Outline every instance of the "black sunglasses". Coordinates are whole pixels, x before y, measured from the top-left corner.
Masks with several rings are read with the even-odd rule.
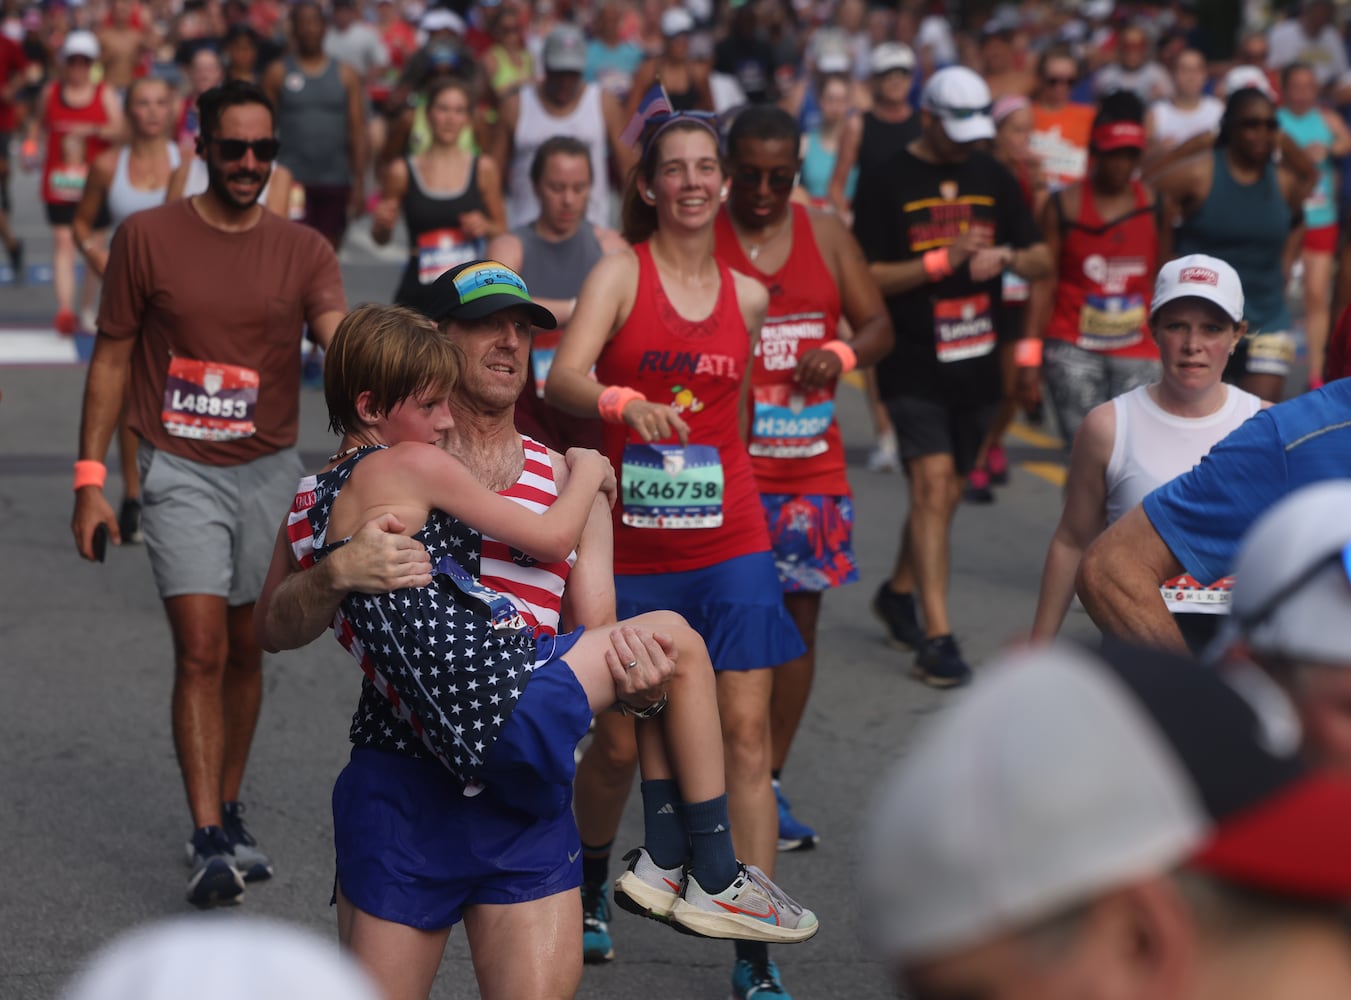
[[[1048,76],[1043,78],[1044,84],[1048,86],[1055,86],[1059,85],[1072,86],[1076,83],[1076,78],[1072,76]]]
[[[1275,118],[1259,117],[1249,117],[1240,119],[1236,123],[1239,128],[1244,129],[1264,129],[1271,132],[1277,131],[1279,127],[1279,123]]]
[[[739,187],[758,189],[763,179],[767,179],[769,190],[780,193],[792,190],[796,179],[796,171],[784,168],[765,170],[749,166],[736,167],[732,178],[733,184]]]
[[[230,161],[241,160],[248,151],[252,151],[256,159],[261,162],[271,162],[278,156],[281,142],[275,138],[267,138],[252,140],[246,140],[226,138],[213,138],[209,141],[215,144],[223,159]]]

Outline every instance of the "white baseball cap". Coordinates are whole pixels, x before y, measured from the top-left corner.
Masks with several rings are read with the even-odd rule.
[[[1156,281],[1149,317],[1154,317],[1163,305],[1180,298],[1195,297],[1207,300],[1218,306],[1236,323],[1242,321],[1244,313],[1244,297],[1240,279],[1233,267],[1221,259],[1203,254],[1193,254],[1169,261],[1160,268]]]
[[[1229,882],[1286,897],[1330,901],[1351,898],[1351,776],[1310,770],[1299,755],[1302,735],[1294,707],[1271,679],[1251,665],[1238,676],[1204,668],[1187,658],[1117,644],[1100,654],[1066,644],[1011,653],[987,665],[978,684],[924,729],[894,773],[883,781],[881,796],[864,829],[860,923],[875,937],[870,943],[887,961],[904,963],[939,958],[1064,912],[1105,892],[1186,866]]]
[[[127,933],[103,949],[65,991],[64,1000],[221,1000],[377,1000],[378,994],[368,975],[333,943],[310,931],[271,919],[211,916],[165,920]]]
[[[846,52],[834,49],[828,49],[819,53],[816,59],[815,66],[818,73],[828,75],[849,73],[852,68],[852,60]]]
[[[940,70],[931,77],[925,85],[921,97],[921,108],[939,118],[948,137],[958,144],[994,138],[995,128],[991,113],[992,97],[987,84],[978,74],[966,67],[956,66]]]
[[[874,47],[871,51],[869,59],[869,72],[873,75],[880,75],[895,70],[913,73],[916,62],[913,50],[906,44],[899,42],[885,42]]]
[[[694,17],[683,8],[669,8],[662,13],[660,20],[660,27],[663,36],[669,38],[693,32],[695,25]]]
[[[1220,89],[1225,97],[1244,89],[1256,89],[1273,101],[1276,95],[1268,76],[1260,67],[1247,65],[1232,67],[1224,76]]]
[[[543,49],[542,59],[545,71],[562,72],[584,72],[587,62],[587,44],[585,35],[579,28],[570,24],[560,24],[554,28],[546,38]]]
[[[76,30],[70,32],[66,37],[60,49],[60,57],[64,61],[74,56],[81,56],[97,62],[100,55],[100,47],[97,38],[92,32],[85,30]]]
[[[436,7],[429,10],[422,16],[420,25],[421,30],[428,33],[439,31],[448,30],[462,36],[466,33],[466,26],[462,18],[455,12],[445,8]]]
[[[1346,554],[1351,541],[1351,478],[1309,485],[1280,500],[1255,521],[1243,539],[1235,562],[1230,614],[1215,643],[1222,649],[1241,637],[1254,652],[1272,654],[1294,660],[1351,666],[1351,569]]]

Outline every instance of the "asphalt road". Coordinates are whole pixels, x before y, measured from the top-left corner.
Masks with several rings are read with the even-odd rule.
[[[0,844],[9,860],[0,896],[0,998],[50,998],[93,949],[131,925],[185,912],[183,848],[190,826],[169,734],[170,639],[142,549],[113,549],[105,565],[85,564],[76,557],[69,529],[71,473],[84,380],[80,363],[17,366],[6,360],[7,330],[0,329],[0,675],[4,684],[0,755]],[[795,998],[890,996],[881,967],[867,958],[859,943],[855,896],[857,824],[880,773],[903,752],[917,723],[962,695],[932,691],[907,677],[911,657],[886,647],[867,607],[872,592],[889,570],[905,502],[902,478],[863,470],[870,435],[860,396],[851,390],[841,404],[859,516],[854,539],[864,582],[829,595],[822,616],[818,681],[784,779],[799,817],[816,826],[823,839],[816,851],[780,856],[779,880],[821,917],[822,931],[809,943],[775,950],[787,987]],[[245,789],[251,827],[276,861],[277,877],[251,889],[231,918],[267,913],[336,935],[329,894],[333,878],[329,790],[348,753],[346,733],[359,682],[352,662],[326,637],[305,650],[268,659],[264,708]],[[1026,436],[1010,442],[1014,478],[990,507],[963,506],[957,521],[953,563],[953,618],[962,647],[977,665],[1030,623],[1043,552],[1058,512],[1057,453]],[[619,959],[609,966],[586,969],[581,997],[725,997],[732,958],[731,945],[696,941],[618,911],[612,925]],[[350,301],[385,298],[397,280],[396,265],[355,245],[343,255]],[[54,311],[48,288],[0,288],[0,324],[45,327]],[[462,935],[454,934],[433,995],[444,1000],[477,995]],[[313,465],[332,450],[319,394],[304,397],[301,445]],[[44,229],[27,180],[18,187],[18,225],[34,262],[44,256]],[[640,837],[635,795],[619,837],[617,857]],[[1074,614],[1070,630],[1088,631],[1083,614]],[[120,495],[114,470],[107,492]]]

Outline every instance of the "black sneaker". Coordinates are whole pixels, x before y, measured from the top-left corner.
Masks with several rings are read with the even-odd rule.
[[[894,592],[885,581],[878,590],[871,605],[873,613],[888,629],[888,644],[899,648],[918,649],[924,644],[924,631],[917,620],[916,605],[913,594]]]
[[[224,831],[232,854],[234,865],[246,882],[262,881],[273,877],[273,867],[269,857],[259,848],[257,841],[246,828],[243,821],[244,805],[239,802],[223,803],[222,811]]]
[[[6,247],[7,253],[13,274],[13,280],[16,285],[24,284],[26,280],[24,269],[24,244],[22,240],[16,240],[14,244]]]
[[[196,829],[189,844],[191,873],[187,888],[187,900],[200,908],[240,903],[244,892],[244,880],[234,865],[229,843],[223,830],[215,825]]]
[[[950,688],[964,685],[970,681],[972,673],[962,656],[952,635],[945,635],[925,640],[919,649],[912,673],[928,685],[938,688]]]
[[[119,528],[123,544],[141,544],[143,540],[141,525],[141,502],[135,498],[125,498],[122,503],[119,518]]]

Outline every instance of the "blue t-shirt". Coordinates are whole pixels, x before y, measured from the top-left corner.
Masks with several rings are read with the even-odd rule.
[[[1142,503],[1147,517],[1185,571],[1206,585],[1230,572],[1243,534],[1271,505],[1302,486],[1330,479],[1351,477],[1351,379],[1343,379],[1256,414],[1211,449],[1197,467],[1151,492]]]

